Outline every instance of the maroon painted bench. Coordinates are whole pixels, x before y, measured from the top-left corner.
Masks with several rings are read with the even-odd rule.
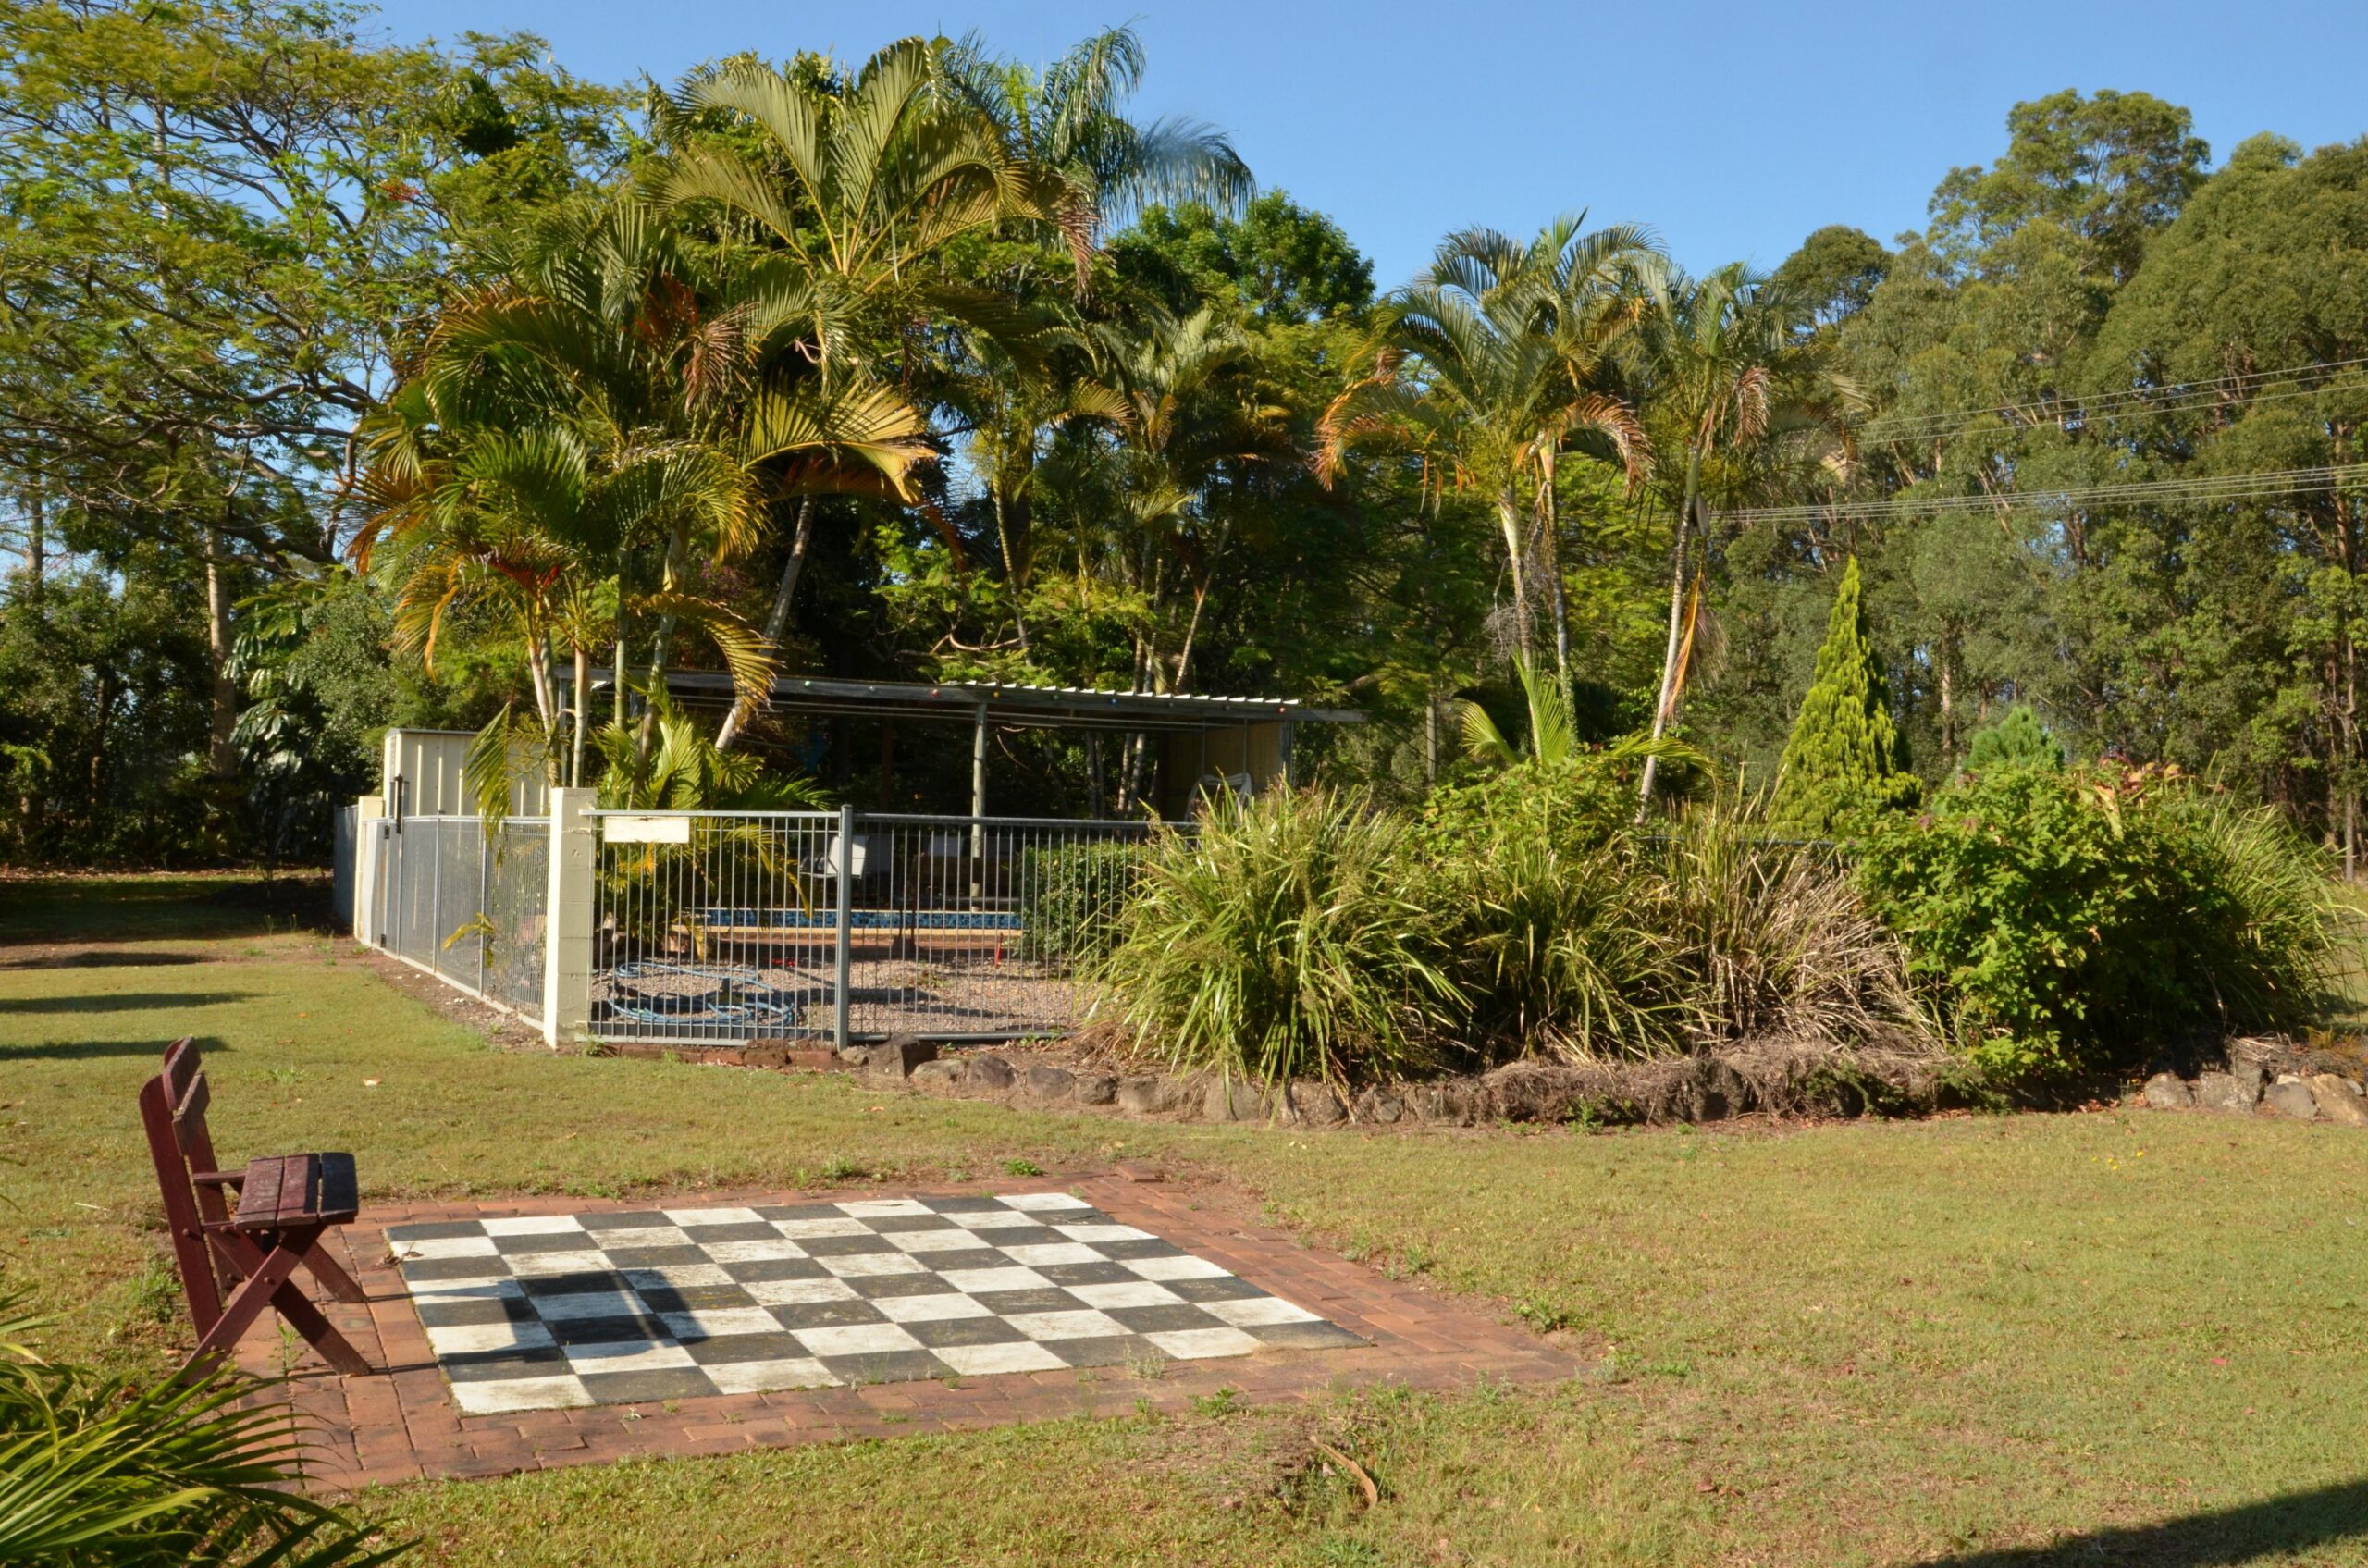
[[[358,1216],[355,1166],[350,1154],[313,1154],[256,1158],[237,1173],[220,1171],[205,1121],[211,1093],[195,1043],[185,1038],[166,1049],[162,1071],[142,1088],[139,1105],[159,1182],[175,1258],[199,1341],[188,1364],[192,1368],[229,1352],[267,1304],[273,1307],[340,1373],[360,1374],[374,1370],[291,1280],[298,1266],[305,1268],[333,1299],[352,1303],[367,1300],[358,1284],[319,1245],[327,1232]]]

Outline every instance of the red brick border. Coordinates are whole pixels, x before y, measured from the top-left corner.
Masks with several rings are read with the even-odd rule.
[[[1306,1401],[1336,1388],[1383,1384],[1450,1389],[1485,1377],[1534,1383],[1571,1376],[1576,1360],[1521,1329],[1301,1244],[1276,1230],[1244,1226],[1187,1188],[1110,1177],[993,1183],[994,1191],[1071,1191],[1119,1220],[1144,1228],[1370,1340],[1370,1348],[1312,1352],[1275,1350],[1246,1357],[1170,1364],[1155,1377],[1118,1368],[1010,1374],[968,1379],[712,1397],[668,1402],[464,1416],[458,1412],[378,1231],[389,1224],[648,1207],[665,1201],[646,1195],[617,1202],[544,1198],[376,1207],[332,1241],[370,1299],[361,1305],[323,1304],[332,1321],[383,1374],[338,1377],[307,1351],[281,1388],[309,1426],[308,1482],[318,1491],[435,1477],[479,1476],[643,1455],[728,1453],[802,1442],[961,1431],[1017,1421],[1131,1413],[1140,1403],[1171,1409],[1228,1387],[1255,1402]],[[278,1376],[283,1344],[274,1318],[240,1346],[240,1364],[259,1376]],[[902,1195],[872,1190],[830,1195],[699,1192],[698,1205]],[[976,1186],[909,1189],[922,1196],[981,1191]]]

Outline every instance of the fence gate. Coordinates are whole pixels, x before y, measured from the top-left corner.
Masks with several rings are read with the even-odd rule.
[[[475,817],[428,816],[370,820],[360,824],[365,840],[358,848],[373,866],[371,908],[358,912],[356,930],[373,945],[477,997],[539,1024],[542,1019],[550,829],[547,819],[511,818],[487,832],[486,822]]]
[[[1107,948],[1114,917],[1158,827],[1154,824],[860,813],[845,808],[836,812],[598,812],[590,1030],[598,1038],[691,1043],[771,1038],[857,1039],[908,1032],[943,1040],[1007,1039],[1060,1032],[1077,1024],[1088,1004],[1078,966]]]

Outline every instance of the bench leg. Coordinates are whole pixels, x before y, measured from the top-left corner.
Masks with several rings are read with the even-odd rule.
[[[303,1251],[303,1264],[332,1299],[348,1303],[362,1303],[369,1299],[366,1293],[343,1267],[331,1256],[320,1240],[316,1240]]]
[[[272,1305],[336,1371],[350,1376],[367,1375],[376,1371],[300,1290],[291,1283],[280,1286],[272,1295]]]
[[[302,1254],[280,1245],[265,1256],[223,1309],[220,1316],[201,1339],[187,1365],[192,1368],[216,1356],[227,1356],[292,1273]]]
[[[235,1238],[254,1259],[244,1283],[225,1307],[219,1319],[203,1337],[189,1361],[191,1368],[216,1355],[228,1355],[267,1304],[276,1308],[336,1370],[350,1375],[364,1375],[375,1370],[290,1279],[295,1270],[317,1247],[319,1230],[282,1232],[278,1244],[265,1255],[243,1236]]]

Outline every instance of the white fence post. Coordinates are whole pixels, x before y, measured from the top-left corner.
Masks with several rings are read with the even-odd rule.
[[[378,884],[380,842],[377,824],[385,816],[385,797],[376,795],[357,796],[352,884],[353,903],[350,934],[363,945],[377,946],[381,890]]]
[[[554,787],[549,794],[549,892],[545,913],[544,1039],[550,1045],[580,1041],[588,1031],[592,982],[598,847],[593,790]]]

